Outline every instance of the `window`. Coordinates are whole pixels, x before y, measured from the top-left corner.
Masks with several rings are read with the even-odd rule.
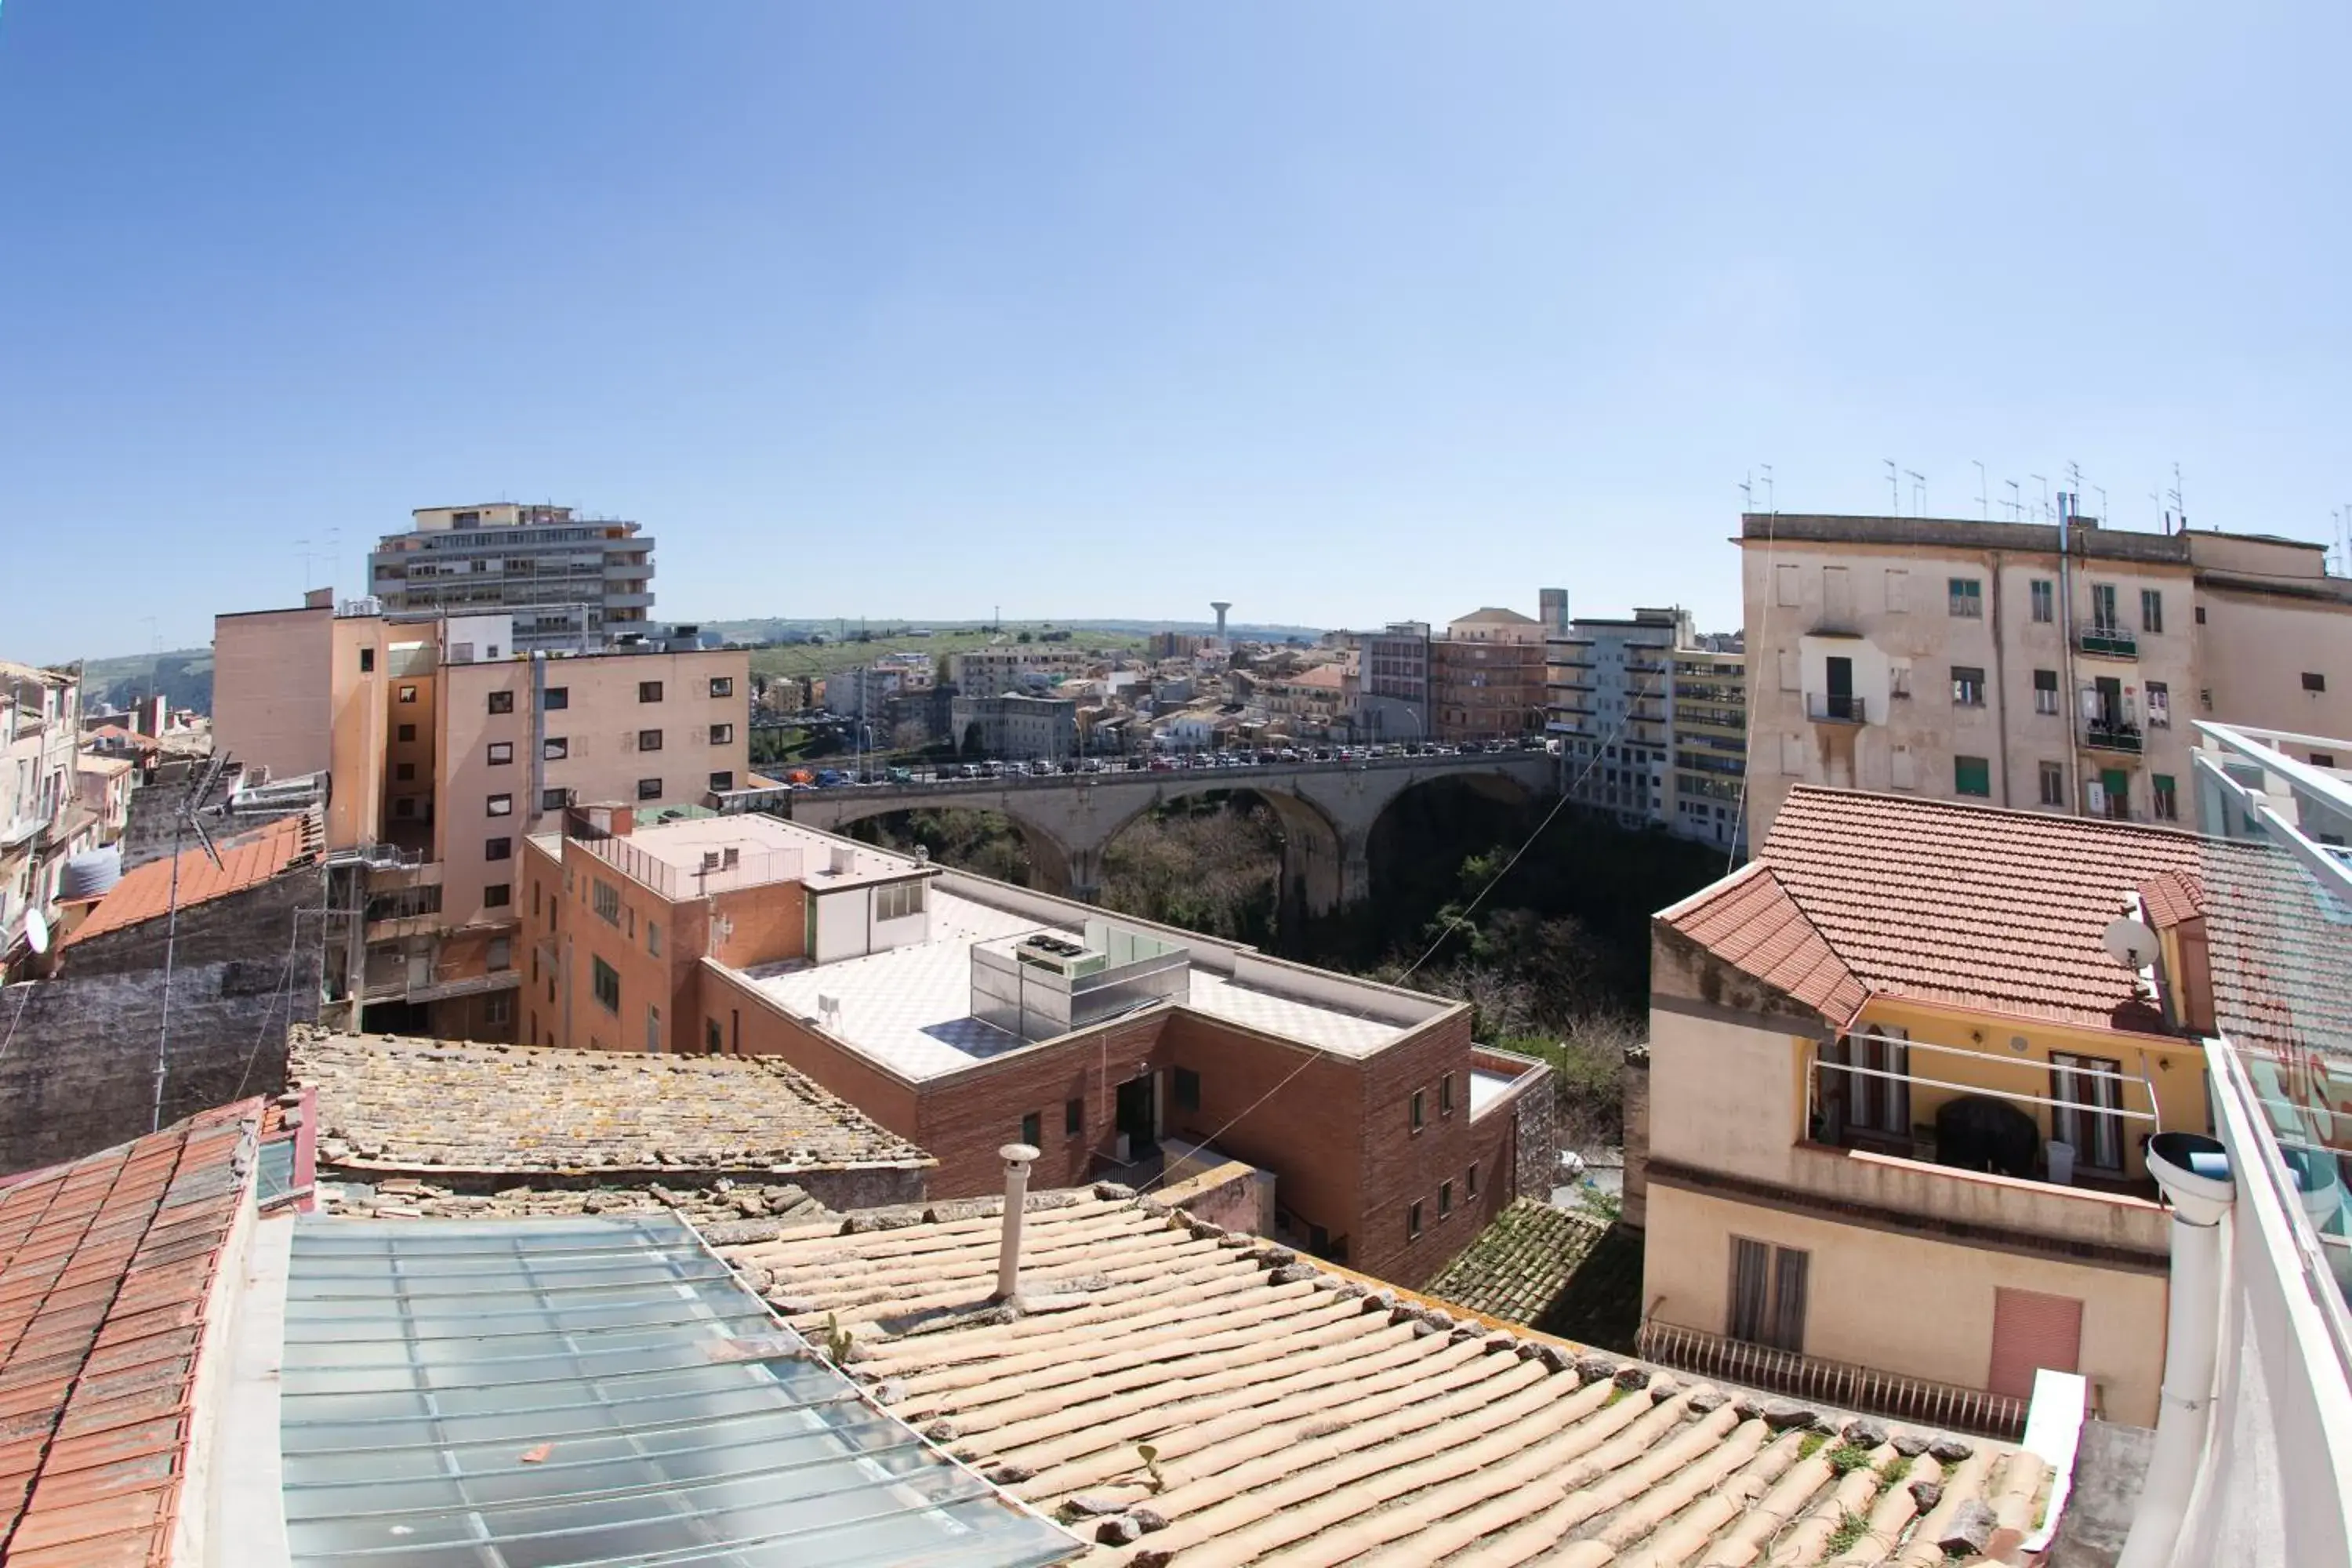
[[[2039,764],[2040,803],[2045,806],[2058,807],[2065,805],[2065,792],[2063,768],[2059,763],[2044,761]]]
[[[595,1000],[608,1011],[617,1014],[620,1006],[620,983],[617,972],[602,958],[593,958],[592,984]]]
[[[1082,1099],[1073,1098],[1066,1101],[1064,1121],[1066,1137],[1078,1137],[1084,1132],[1084,1102]]]
[[[1034,1148],[1041,1146],[1042,1135],[1042,1118],[1039,1112],[1031,1112],[1024,1115],[1020,1124],[1019,1142]]]
[[[2151,776],[2151,807],[2153,816],[2157,820],[2176,821],[2179,816],[2175,776],[2158,773]]]
[[[2207,617],[2206,607],[2200,605],[2194,608],[2193,617],[2196,624],[2200,625],[2206,624]]]
[[[509,906],[511,902],[511,885],[508,883],[487,884],[484,890],[484,903],[486,907],[501,908]]]
[[[619,890],[616,885],[597,879],[593,880],[592,902],[594,912],[610,924],[618,925],[620,920],[621,903]]]
[[[1878,1075],[1907,1073],[1907,1034],[1902,1029],[1872,1025],[1864,1033],[1842,1037],[1817,1047],[1822,1070],[1820,1076],[1822,1131],[1829,1142],[1839,1143],[1849,1128],[1907,1138],[1911,1127],[1908,1082]]]
[[[732,743],[734,726],[730,723],[719,723],[709,726],[709,743],[716,745]]]
[[[1407,1230],[1408,1241],[1418,1240],[1423,1230],[1423,1204],[1416,1200],[1409,1205],[1407,1219]]]
[[[1908,606],[1907,570],[1899,568],[1887,568],[1885,574],[1885,608],[1889,614],[1906,614]]]
[[[2304,672],[2301,676],[2301,689],[2307,692],[2321,693],[2326,689],[2326,679],[2323,673],[2314,672]]]
[[[731,770],[721,770],[711,773],[709,776],[709,788],[715,792],[725,792],[734,789],[734,775]]]
[[[1174,1102],[1179,1110],[1198,1111],[1201,1105],[1201,1080],[1199,1073],[1193,1069],[1176,1068],[1171,1071],[1171,1092]]]
[[[1982,616],[1981,581],[1971,578],[1953,578],[1948,581],[1949,614],[1955,617],[1981,619]]]
[[[1990,795],[1989,761],[1982,757],[1955,756],[1955,789],[1957,794],[1989,798]]]
[[[512,811],[512,795],[509,794],[498,794],[488,796],[487,814],[495,817],[509,816]]]
[[[564,787],[551,787],[542,790],[541,811],[561,811],[571,804],[571,791]]]
[[[2033,579],[2030,584],[2031,616],[2033,623],[2051,624],[2054,622],[2054,584],[2050,579]]]
[[[541,691],[540,706],[542,711],[568,710],[568,688],[557,687],[548,687]]]
[[[504,861],[511,858],[511,837],[492,837],[485,841],[484,858],[488,861]]]
[[[1801,1353],[1803,1347],[1809,1254],[1798,1249],[1772,1247],[1762,1241],[1736,1237],[1731,1239],[1730,1300],[1727,1320],[1731,1337]]]
[[[1440,1184],[1438,1197],[1438,1214],[1441,1218],[1449,1216],[1452,1211],[1453,1202],[1453,1184],[1449,1181]]]
[[[404,723],[396,726],[396,741],[400,742],[414,742],[416,738],[416,726],[413,723]]]
[[[2052,1098],[2059,1103],[2052,1107],[2051,1137],[2074,1148],[2078,1164],[2105,1171],[2119,1171],[2122,1165],[2123,1118],[2112,1113],[2121,1109],[2121,1063],[2116,1060],[2053,1051],[2052,1055]]]
[[[2169,704],[2168,683],[2161,681],[2148,681],[2146,687],[2147,723],[2153,728],[2169,728]]]
[[[512,938],[501,936],[491,940],[488,945],[487,955],[487,967],[492,971],[504,973],[512,970]]]
[[[652,703],[663,701],[663,683],[658,680],[647,680],[638,683],[638,700],[642,703]]]
[[[1423,1127],[1425,1120],[1424,1109],[1425,1094],[1424,1090],[1415,1089],[1411,1096],[1409,1124],[1411,1131],[1418,1131]]]
[[[723,698],[731,697],[733,689],[732,677],[715,677],[709,679],[709,695],[712,698]]]
[[[2092,588],[2092,602],[2094,630],[2112,633],[2119,628],[2116,605],[2116,589],[2112,584],[2095,584]]]
[[[925,880],[915,880],[883,885],[875,889],[873,918],[877,921],[895,921],[920,914],[925,909]]]
[[[568,736],[545,737],[542,742],[542,761],[560,761],[568,759]]]
[[[663,781],[657,777],[641,779],[637,781],[637,798],[642,801],[657,800],[664,795]]]
[[[706,1021],[705,1047],[707,1054],[713,1055],[720,1054],[723,1049],[723,1034],[719,1023],[714,1019]]]
[[[1454,1108],[1454,1079],[1453,1074],[1449,1072],[1441,1076],[1439,1106],[1441,1114],[1450,1114]]]
[[[637,748],[641,751],[652,751],[663,749],[663,732],[657,729],[642,730],[637,732]]]
[[[394,802],[395,817],[405,818],[413,818],[415,815],[415,800],[412,797],[400,797]]]
[[[2336,765],[2335,754],[2314,752],[2309,754],[2308,763],[2311,767],[2332,770]]]
[[[660,1016],[657,1005],[648,1004],[646,1010],[646,1049],[648,1054],[659,1054],[661,1050]]]
[[[395,782],[414,782],[415,775],[415,763],[403,762],[395,764]]]
[[[2141,629],[2146,633],[2160,635],[2164,630],[2161,590],[2147,587],[2140,592],[2141,617]]]
[[[489,765],[509,765],[512,763],[514,748],[511,742],[499,742],[488,744],[487,759]]]
[[[485,1022],[489,1025],[505,1026],[512,1023],[512,995],[505,992],[495,992],[487,995],[485,1003]]]
[[[493,690],[487,694],[488,712],[494,715],[511,714],[514,710],[514,693],[510,690]]]
[[[1786,563],[1776,566],[1775,574],[1776,601],[1781,607],[1794,607],[1801,605],[1801,567]]]
[[[397,700],[404,704],[415,704],[417,700],[418,688],[414,685],[402,685],[397,689]]]
[[[1468,1198],[1475,1201],[1478,1197],[1479,1187],[1478,1165],[1474,1163],[1467,1167],[1466,1174],[1465,1194]]]
[[[1952,666],[1951,669],[1952,699],[1956,706],[1981,708],[1985,703],[1985,671],[1979,667]]]
[[[359,649],[359,671],[363,674],[373,673],[374,669],[374,648],[364,647]]]

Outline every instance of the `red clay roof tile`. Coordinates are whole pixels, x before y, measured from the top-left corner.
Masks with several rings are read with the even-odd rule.
[[[295,814],[246,835],[216,845],[222,863],[216,868],[200,846],[176,856],[179,880],[178,901],[183,909],[227,896],[267,882],[319,848],[315,822],[310,814]],[[173,858],[166,857],[127,871],[60,946],[67,947],[167,913],[171,902]]]

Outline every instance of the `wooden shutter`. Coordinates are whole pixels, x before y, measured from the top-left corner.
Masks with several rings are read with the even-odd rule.
[[[1767,1292],[1771,1249],[1763,1242],[1736,1237],[1731,1239],[1731,1267],[1729,1285],[1728,1331],[1731,1338],[1760,1342],[1766,1335],[1769,1308]]]
[[[2078,1371],[2083,1303],[2080,1300],[2040,1292],[1997,1288],[1990,1363],[1987,1387],[1993,1394],[2022,1398],[2031,1396],[2036,1371],[2042,1368],[2067,1373]]]

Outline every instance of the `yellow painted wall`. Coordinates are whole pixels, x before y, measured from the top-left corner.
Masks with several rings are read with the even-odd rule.
[[[1944,1242],[1757,1206],[1654,1183],[1648,1194],[1643,1297],[1645,1309],[1657,1320],[1714,1333],[1726,1332],[1732,1237],[1743,1237],[1810,1253],[1805,1353],[1970,1388],[1985,1388],[1990,1374],[1995,1291],[2005,1287],[2074,1298],[2084,1301],[2080,1364],[2108,1419],[2144,1426],[2154,1423],[2164,1354],[2167,1281],[2159,1276]]]

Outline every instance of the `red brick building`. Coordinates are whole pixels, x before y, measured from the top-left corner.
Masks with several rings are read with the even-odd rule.
[[[566,834],[527,840],[520,896],[527,969],[519,1021],[525,1044],[779,1056],[937,1158],[932,1196],[978,1195],[1001,1189],[1000,1146],[1021,1140],[1043,1151],[1033,1182],[1061,1187],[1108,1177],[1148,1184],[1169,1152],[1203,1143],[1276,1173],[1279,1227],[1294,1244],[1402,1283],[1428,1279],[1519,1191],[1540,1192],[1551,1163],[1549,1073],[1538,1063],[1474,1047],[1466,1005],[1268,958],[1250,949],[939,868],[770,817],[711,816],[633,831],[627,812],[574,811]]]

